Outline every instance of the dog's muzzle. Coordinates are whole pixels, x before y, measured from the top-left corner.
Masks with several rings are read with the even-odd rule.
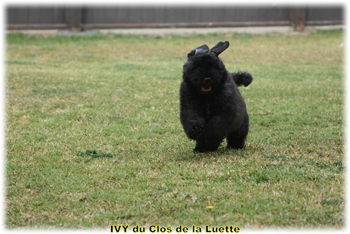
[[[210,92],[211,90],[211,78],[205,77],[207,78],[204,78],[202,86],[202,92]]]

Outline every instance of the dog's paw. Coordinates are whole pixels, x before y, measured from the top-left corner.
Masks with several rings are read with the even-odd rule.
[[[186,132],[186,133],[189,138],[194,140],[198,138],[199,135],[203,132],[204,128],[204,124],[202,124],[199,122],[192,122],[190,126]]]

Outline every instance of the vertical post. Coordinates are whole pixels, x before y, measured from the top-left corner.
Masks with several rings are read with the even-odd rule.
[[[69,7],[71,8],[66,8],[65,15],[66,19],[66,23],[71,31],[76,32],[82,31],[82,24],[83,12],[82,8],[78,7]]]
[[[294,29],[295,30],[300,32],[304,30],[306,22],[306,8],[302,7],[295,7],[290,9],[290,20],[292,25]]]

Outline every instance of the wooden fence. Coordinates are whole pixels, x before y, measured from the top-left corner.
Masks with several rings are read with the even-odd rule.
[[[344,6],[251,6],[247,7],[241,6],[208,6],[204,7],[194,6],[183,7],[177,6],[148,6],[136,7],[112,5],[100,6],[77,6],[73,7],[55,6],[8,6],[6,9],[7,29],[70,29],[74,31],[78,31],[91,29],[134,28],[157,28],[180,27],[231,27],[254,26],[273,26],[290,25],[301,31],[305,25],[337,25],[344,24]]]

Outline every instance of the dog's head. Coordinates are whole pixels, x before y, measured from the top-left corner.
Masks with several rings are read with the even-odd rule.
[[[221,85],[224,81],[226,79],[227,73],[226,69],[222,61],[217,56],[229,47],[229,42],[220,42],[215,46],[211,50],[207,45],[203,45],[198,47],[193,50],[187,55],[188,59],[183,68],[183,76],[184,82],[186,82],[198,93],[202,95],[209,95],[218,91]]]

